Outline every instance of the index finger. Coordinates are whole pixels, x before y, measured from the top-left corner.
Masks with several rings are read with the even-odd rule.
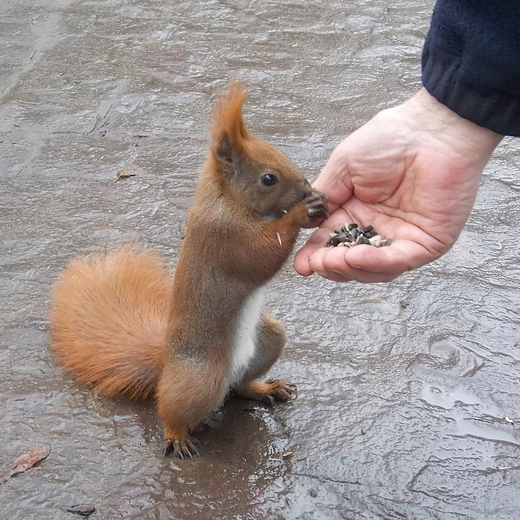
[[[344,146],[342,142],[333,152],[314,183],[313,187],[327,196],[329,200],[329,209],[331,213],[348,200],[353,195],[353,188],[350,177],[344,150]]]

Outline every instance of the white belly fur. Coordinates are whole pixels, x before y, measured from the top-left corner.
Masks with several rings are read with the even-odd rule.
[[[240,381],[250,364],[255,355],[257,327],[261,312],[264,293],[264,289],[260,288],[255,291],[245,302],[242,308],[238,319],[230,367],[230,374],[229,385],[232,386]]]

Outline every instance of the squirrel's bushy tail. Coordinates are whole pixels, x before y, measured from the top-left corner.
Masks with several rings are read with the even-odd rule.
[[[153,394],[160,374],[166,362],[166,332],[171,294],[172,279],[163,260],[154,252],[126,246],[117,250],[73,260],[61,274],[52,294],[50,318],[50,326],[52,338],[51,347],[59,361],[77,381],[93,385],[95,391],[102,395],[123,394],[133,399],[146,398]]]

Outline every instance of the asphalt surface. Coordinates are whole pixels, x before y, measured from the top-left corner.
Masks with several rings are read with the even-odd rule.
[[[0,5],[0,342],[0,471],[7,470],[16,457],[42,445],[52,451],[39,465],[0,484],[1,517],[11,519],[74,518],[66,509],[76,504],[95,505],[98,519],[435,519],[446,520],[518,518],[520,453],[519,244],[520,143],[506,138],[486,169],[474,211],[456,246],[442,259],[386,285],[336,284],[317,278],[301,279],[288,264],[267,293],[267,306],[288,328],[287,352],[270,374],[297,383],[300,395],[293,403],[270,410],[251,402],[231,400],[215,425],[200,432],[202,458],[183,462],[161,457],[161,430],[152,404],[100,398],[73,383],[56,364],[48,348],[47,318],[49,293],[57,275],[71,257],[132,240],[159,249],[174,267],[196,179],[207,149],[207,119],[213,101],[232,76],[242,78],[251,90],[244,114],[252,132],[286,152],[313,179],[336,144],[380,110],[405,100],[419,88],[421,45],[427,30],[432,3],[417,0],[330,2],[178,2],[162,0],[44,0],[35,5],[19,0],[3,0]],[[121,169],[135,176],[115,182]]]

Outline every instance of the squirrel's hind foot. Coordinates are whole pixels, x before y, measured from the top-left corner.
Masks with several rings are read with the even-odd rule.
[[[270,379],[265,382],[254,381],[246,383],[234,390],[236,394],[244,398],[258,400],[269,406],[274,406],[276,401],[283,402],[287,402],[293,400],[296,396],[297,388],[294,384],[276,379]]]
[[[189,458],[191,459],[200,457],[200,454],[197,448],[196,444],[200,444],[197,440],[193,438],[189,438],[185,440],[181,440],[165,439],[163,445],[163,452],[164,456],[168,456],[172,452],[173,456],[182,460]]]

